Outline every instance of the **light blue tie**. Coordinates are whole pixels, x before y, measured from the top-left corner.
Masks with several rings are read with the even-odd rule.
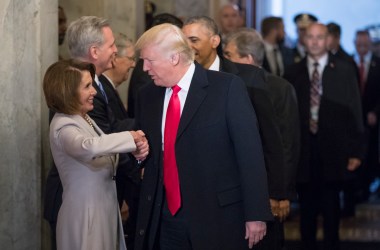
[[[98,85],[101,92],[107,104],[108,104],[108,99],[103,87],[101,82],[99,81],[98,80]]]

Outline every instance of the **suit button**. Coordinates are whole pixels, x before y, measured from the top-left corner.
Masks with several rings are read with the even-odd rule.
[[[145,232],[142,228],[139,232],[139,235],[142,236],[143,236]]]
[[[152,198],[151,195],[148,195],[147,198],[148,201],[151,201]]]

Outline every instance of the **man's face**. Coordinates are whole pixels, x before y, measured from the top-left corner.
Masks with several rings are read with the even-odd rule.
[[[356,37],[355,42],[355,46],[357,53],[361,56],[363,56],[367,54],[371,48],[371,42],[370,37],[366,34],[358,34]]]
[[[123,53],[124,54],[120,56],[116,56],[114,62],[114,68],[117,76],[121,78],[117,81],[121,83],[127,80],[129,75],[130,69],[134,68],[135,66],[135,55],[134,46],[129,46],[124,49]]]
[[[337,37],[331,34],[328,34],[327,37],[327,47],[329,51],[334,51],[338,50],[340,42],[340,41],[339,37]]]
[[[235,42],[234,41],[230,41],[232,42],[227,43],[224,48],[223,50],[224,56],[228,59],[233,62],[245,64],[250,64],[249,59],[249,57],[247,56],[242,57],[238,52],[238,50]]]
[[[231,32],[236,31],[239,27],[241,23],[241,21],[239,13],[237,9],[230,5],[227,5],[222,8],[220,12],[220,23],[221,29],[223,33],[227,34]]]
[[[209,68],[215,59],[217,54],[216,49],[220,42],[219,36],[211,33],[205,26],[200,23],[194,23],[183,26],[182,30],[188,40],[189,44],[194,51],[195,55],[195,60],[205,68]]]
[[[112,31],[110,27],[105,27],[102,29],[103,33],[104,42],[101,46],[97,46],[96,51],[96,61],[94,62],[95,66],[96,64],[97,74],[100,74],[109,69],[112,68],[112,61],[117,51],[117,49],[115,45],[115,40]]]
[[[279,22],[279,23],[276,30],[277,31],[277,35],[276,39],[278,44],[282,44],[284,42],[285,38],[285,31],[284,24],[283,22]]]
[[[157,86],[166,87],[171,87],[177,84],[176,80],[176,76],[175,66],[171,62],[170,56],[162,50],[159,46],[155,45],[148,45],[141,49],[140,58],[143,59],[143,71],[147,72]]]
[[[305,43],[308,52],[310,56],[314,58],[318,58],[325,54],[328,50],[327,49],[327,30],[326,26],[319,24],[314,24],[310,25],[306,32]]]
[[[59,8],[58,15],[59,33],[59,45],[62,45],[64,41],[65,36],[67,28],[67,19],[64,10],[61,8]]]

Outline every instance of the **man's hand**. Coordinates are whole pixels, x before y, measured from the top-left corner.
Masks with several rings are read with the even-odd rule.
[[[290,212],[290,201],[288,200],[280,200],[279,203],[279,219],[281,222],[284,221],[289,214]]]
[[[131,134],[134,139],[136,146],[137,147],[135,152],[132,152],[132,153],[137,160],[141,161],[145,160],[149,152],[149,145],[144,133],[140,130],[136,131],[130,131]]]
[[[263,238],[266,234],[266,223],[261,221],[249,221],[245,223],[246,227],[246,230],[245,239],[248,239],[248,245],[251,250],[253,247],[253,245],[257,244],[259,241],[263,239]]]
[[[357,158],[349,158],[349,160],[347,168],[349,171],[353,171],[357,169],[361,164],[361,160]]]
[[[369,112],[367,115],[367,123],[370,127],[374,127],[377,123],[377,117],[375,112]]]
[[[274,217],[278,218],[281,222],[284,221],[289,214],[290,210],[290,204],[289,200],[280,200],[270,199],[271,210]]]
[[[274,217],[275,217],[279,216],[279,201],[274,199],[270,199],[270,201],[271,211]]]

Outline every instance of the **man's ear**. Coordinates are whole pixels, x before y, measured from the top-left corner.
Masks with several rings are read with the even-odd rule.
[[[91,57],[95,59],[98,59],[98,50],[96,46],[91,46],[89,49]]]
[[[249,64],[255,65],[255,61],[252,55],[250,54],[246,57],[248,57],[248,60]]]
[[[170,59],[173,66],[177,65],[179,63],[180,59],[180,53],[176,53],[172,54]]]
[[[116,63],[117,58],[115,55],[111,61],[112,67],[113,68],[115,68],[117,63],[117,61]]]
[[[217,48],[219,45],[221,41],[221,40],[220,36],[216,34],[217,35],[213,35],[211,38],[212,48]]]

